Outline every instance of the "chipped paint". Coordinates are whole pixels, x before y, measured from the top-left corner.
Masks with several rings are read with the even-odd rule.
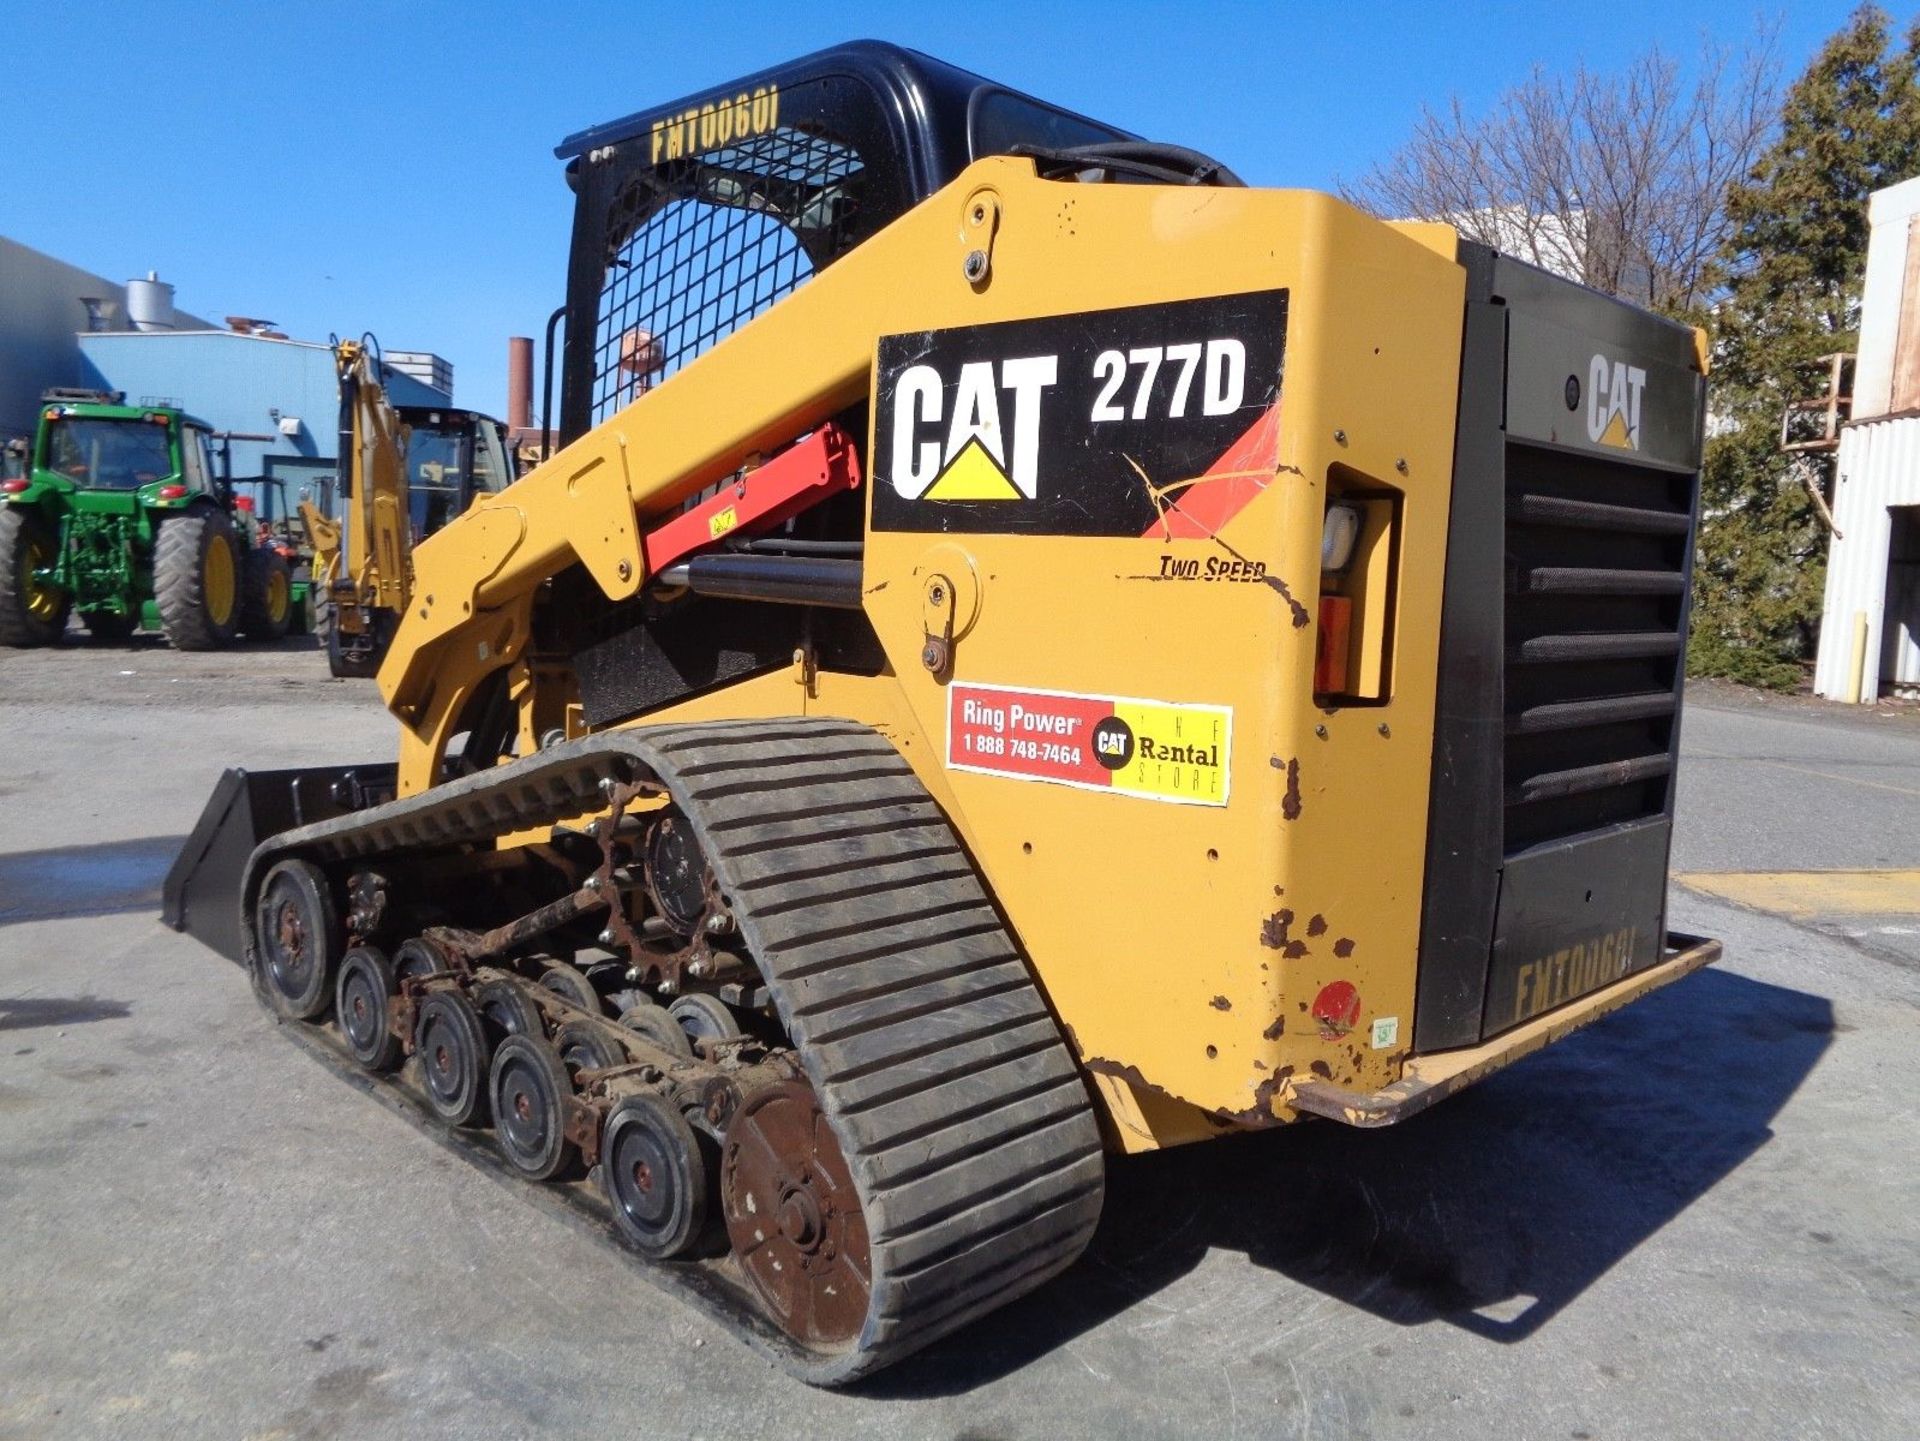
[[[1268,1041],[1278,1041],[1284,1034],[1286,1025],[1284,1015],[1276,1017],[1272,1024],[1262,1032],[1262,1038]]]
[[[1332,951],[1337,958],[1344,959],[1348,958],[1353,954],[1355,943],[1352,939],[1343,937],[1336,940]]]
[[[1148,1081],[1136,1066],[1099,1057],[1089,1057],[1082,1063],[1088,1071],[1120,1081],[1136,1089],[1154,1094],[1196,1110],[1205,1110],[1173,1092]]]
[[[1275,589],[1289,607],[1292,626],[1297,630],[1303,629],[1309,625],[1311,619],[1309,611],[1292,593],[1282,578],[1272,575],[1263,577],[1268,585]]]
[[[1301,814],[1303,806],[1300,784],[1300,764],[1298,758],[1292,758],[1286,764],[1287,785],[1282,800],[1282,815],[1287,821],[1297,820]]]
[[[1276,1102],[1285,1102],[1290,1099],[1291,1081],[1295,1068],[1289,1064],[1281,1067],[1255,1088],[1252,1105],[1238,1110],[1224,1110],[1217,1113],[1224,1119],[1244,1126],[1257,1128],[1270,1127],[1281,1123],[1282,1119],[1276,1112]]]
[[[1215,995],[1210,1002],[1211,1007],[1220,1011],[1228,1011],[1232,1009],[1231,1001],[1224,995]]]
[[[1283,907],[1264,920],[1261,928],[1260,937],[1261,944],[1270,949],[1283,950],[1289,943],[1289,931],[1294,918],[1294,911]]]
[[[1316,913],[1309,920],[1306,934],[1311,938],[1323,935],[1329,928],[1324,916]]]

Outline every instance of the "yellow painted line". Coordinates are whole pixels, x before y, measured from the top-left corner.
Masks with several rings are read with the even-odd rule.
[[[1866,780],[1857,777],[1774,760],[1694,750],[1682,753],[1703,759],[1762,765],[1806,775],[1864,787],[1890,791],[1898,794],[1920,797],[1920,789],[1879,781]]]
[[[1920,915],[1920,870],[1911,869],[1819,871],[1678,873],[1673,878],[1686,886],[1746,906],[1798,919],[1821,915]]]

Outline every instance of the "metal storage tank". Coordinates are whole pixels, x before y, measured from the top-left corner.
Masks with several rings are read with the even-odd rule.
[[[159,280],[156,271],[149,271],[145,279],[133,279],[126,282],[127,314],[132,329],[139,332],[170,331],[176,327],[173,285]]]

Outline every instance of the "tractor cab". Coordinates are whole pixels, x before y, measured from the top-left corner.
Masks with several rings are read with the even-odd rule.
[[[880,42],[856,42],[812,54],[720,87],[579,132],[556,147],[577,200],[567,297],[560,438],[571,441],[663,380],[987,155],[1127,145],[1136,137],[916,52]]]
[[[42,409],[37,434],[29,455],[31,482],[70,508],[90,513],[132,515],[138,507],[184,508],[198,498],[217,494],[210,426],[172,406],[127,406],[120,396],[104,392],[50,391]]]

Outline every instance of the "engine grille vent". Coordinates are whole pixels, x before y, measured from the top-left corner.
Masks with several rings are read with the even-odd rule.
[[[1507,456],[1505,658],[1505,848],[1509,857],[1536,844],[1665,812],[1674,761],[1678,680],[1683,648],[1692,477],[1512,443]]]

